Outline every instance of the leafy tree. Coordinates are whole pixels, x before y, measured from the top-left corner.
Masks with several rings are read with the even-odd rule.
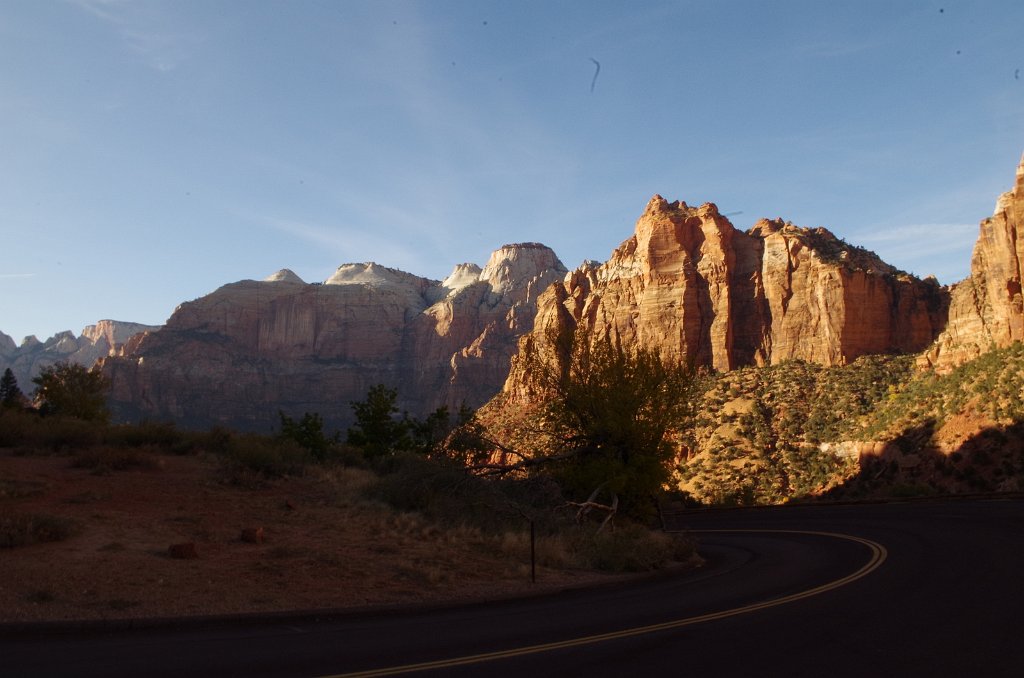
[[[26,400],[24,395],[18,385],[17,380],[10,368],[6,368],[0,380],[0,407],[5,409],[23,407]]]
[[[407,417],[399,417],[399,411],[395,404],[397,400],[397,390],[379,384],[370,388],[365,400],[350,403],[356,418],[356,424],[347,430],[347,443],[363,448],[365,455],[372,460],[402,449],[409,449],[411,440],[410,435],[410,423]]]
[[[500,445],[489,438],[487,429],[477,417],[477,412],[463,404],[457,413],[455,421],[445,438],[432,448],[430,454],[451,460],[477,471],[487,470],[501,472],[503,468],[490,468],[488,463],[493,456],[496,449],[503,449]]]
[[[579,504],[584,514],[603,492],[612,498],[610,505],[602,506],[611,513],[617,511],[620,497],[625,512],[640,516],[653,507],[653,498],[670,481],[675,453],[669,437],[688,425],[701,394],[701,380],[689,366],[664,362],[656,352],[642,347],[626,347],[608,338],[592,341],[585,332],[549,337],[549,344],[569,349],[561,360],[547,361],[529,355],[530,368],[546,395],[545,424],[556,445],[544,461],[551,462],[556,478],[570,495],[590,497]]]
[[[301,419],[297,421],[279,411],[281,426],[280,438],[291,440],[310,452],[315,459],[322,461],[326,458],[331,445],[338,442],[341,434],[336,433],[332,436],[326,436],[323,429],[324,423],[322,417],[317,413],[306,412]]]
[[[92,371],[80,365],[64,362],[59,362],[53,365],[43,368],[41,373],[32,380],[37,385],[36,400],[42,413],[71,417],[84,420],[105,422],[110,418],[105,398],[110,384],[101,373]]]

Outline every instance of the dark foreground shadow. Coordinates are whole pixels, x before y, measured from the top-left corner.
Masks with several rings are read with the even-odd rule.
[[[1024,422],[1016,422],[1006,426],[986,428],[968,437],[955,447],[940,448],[935,441],[935,421],[929,420],[917,426],[906,429],[896,438],[878,448],[866,450],[860,454],[860,471],[853,478],[824,494],[821,499],[832,500],[866,499],[884,497],[905,497],[996,492],[1024,492]]]

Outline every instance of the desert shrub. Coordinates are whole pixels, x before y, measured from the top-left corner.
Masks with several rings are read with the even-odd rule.
[[[77,448],[88,447],[99,443],[103,438],[105,427],[102,423],[66,418],[48,417],[44,418],[31,411],[9,411],[0,416],[0,447],[36,449],[47,449],[57,451],[67,448]]]
[[[153,454],[159,450],[151,446],[125,448],[102,445],[78,451],[74,453],[71,465],[76,468],[90,469],[98,473],[104,473],[134,469],[153,469],[159,466]]]
[[[686,561],[695,554],[695,543],[679,535],[674,535],[653,531],[635,523],[618,524],[614,530],[605,530],[597,533],[584,529],[579,530],[573,540],[572,548],[580,565],[593,569],[612,572],[638,572],[658,569],[672,562]]]
[[[574,542],[563,533],[541,534],[535,538],[535,553],[536,563],[542,567],[561,568],[580,568],[584,566],[572,549]],[[500,551],[520,562],[525,563],[530,563],[530,530],[517,529],[506,532],[501,535],[499,546]]]
[[[214,454],[226,454],[231,450],[234,433],[229,429],[219,426],[215,426],[207,431],[198,433],[190,433],[186,439],[190,441],[195,448]]]
[[[221,457],[222,480],[227,483],[247,486],[259,483],[267,479],[302,475],[306,467],[312,460],[310,453],[293,441],[267,437],[253,434],[240,434],[231,437],[227,450]]]
[[[616,529],[597,532],[591,527],[574,526],[554,533],[538,535],[535,542],[537,564],[545,567],[590,569],[607,572],[638,572],[655,570],[675,562],[686,562],[696,554],[695,542],[683,536],[654,531],[634,523],[621,523]],[[530,536],[528,530],[516,530],[503,534],[499,546],[501,551],[522,562],[530,562]]]
[[[454,524],[461,522],[476,524],[480,519],[481,511],[493,510],[493,506],[499,499],[495,493],[489,492],[483,481],[452,465],[436,462],[412,454],[397,454],[389,457],[377,466],[381,475],[379,481],[367,490],[370,498],[381,500],[400,511],[415,511],[441,523]]]
[[[76,534],[78,530],[76,524],[68,518],[42,514],[0,513],[0,548],[10,548],[46,542],[62,541]]]
[[[890,496],[897,498],[925,497],[934,495],[936,491],[934,488],[926,484],[900,483],[895,483],[889,491]]]
[[[378,465],[379,480],[366,489],[368,498],[385,502],[397,510],[417,512],[446,526],[470,525],[494,534],[510,529],[518,529],[531,520],[544,532],[551,532],[568,523],[565,513],[557,510],[564,500],[555,482],[547,476],[511,478],[489,478],[477,476],[454,464],[431,460],[417,454],[395,454]]]
[[[306,412],[301,419],[296,420],[286,415],[283,411],[279,411],[281,429],[279,436],[283,439],[293,441],[306,450],[318,461],[323,461],[327,458],[330,447],[340,441],[340,433],[328,435],[324,433],[324,423],[322,417],[317,413]]]
[[[11,448],[24,445],[25,441],[29,436],[29,431],[33,430],[34,421],[38,417],[28,412],[9,410],[0,410],[0,448]]]
[[[46,448],[55,451],[65,451],[69,449],[81,449],[90,447],[98,444],[102,441],[105,430],[105,424],[98,422],[69,418],[48,417],[44,418],[36,418],[26,433],[25,439],[22,444],[27,447]]]
[[[337,443],[332,445],[328,448],[326,459],[329,465],[340,465],[346,467],[351,467],[365,469],[369,467],[368,461],[360,448],[346,443]]]
[[[108,444],[123,447],[158,446],[162,448],[169,449],[176,447],[186,440],[186,436],[170,422],[146,422],[135,424],[129,424],[113,426],[106,431],[104,439]]]
[[[439,463],[414,454],[388,457],[388,463],[379,465],[380,478],[367,486],[367,498],[385,502],[393,508],[449,528],[479,530],[497,540],[499,549],[523,562],[529,562],[529,523],[535,523],[538,564],[552,567],[576,567],[615,572],[656,570],[670,562],[687,560],[694,554],[694,543],[680,537],[652,531],[636,523],[626,522],[598,532],[593,524],[577,525],[573,518],[575,511],[567,506],[555,481],[543,475],[500,479],[475,476],[454,465]]]

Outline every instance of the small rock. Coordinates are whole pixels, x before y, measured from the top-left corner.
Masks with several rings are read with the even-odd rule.
[[[262,527],[257,527],[255,528],[244,528],[241,532],[240,540],[247,543],[262,544],[264,540],[264,531]]]

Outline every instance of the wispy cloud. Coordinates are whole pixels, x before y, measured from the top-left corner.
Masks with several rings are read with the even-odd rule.
[[[0,273],[0,279],[18,279],[35,277],[38,274],[34,273]]]
[[[111,26],[126,45],[154,69],[164,73],[172,71],[185,61],[198,40],[194,34],[180,32],[169,29],[170,22],[160,6],[154,3],[142,3],[129,0],[67,0]]]
[[[419,274],[420,255],[409,245],[403,245],[403,239],[396,239],[393,233],[386,230],[347,227],[339,224],[326,224],[296,219],[277,217],[236,210],[235,215],[242,219],[316,246],[320,252],[335,257],[335,264],[374,261],[386,266],[398,268]]]

